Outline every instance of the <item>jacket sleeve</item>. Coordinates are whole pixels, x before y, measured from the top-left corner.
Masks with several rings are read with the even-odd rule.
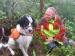
[[[41,31],[41,26],[42,26],[44,21],[42,17],[37,24],[36,30],[39,35],[40,35],[43,40],[46,40],[47,37],[44,35],[43,34]]]
[[[57,20],[60,30],[59,33],[54,36],[54,38],[60,41],[64,35],[65,33],[65,28],[63,22],[62,23],[60,19]]]

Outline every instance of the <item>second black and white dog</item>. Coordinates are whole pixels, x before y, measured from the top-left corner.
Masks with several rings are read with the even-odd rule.
[[[21,33],[18,38],[14,39],[10,37],[8,37],[8,42],[6,43],[8,44],[1,44],[2,46],[3,48],[3,46],[8,48],[10,51],[12,56],[13,55],[14,56],[15,54],[16,53],[12,50],[15,49],[17,46],[20,50],[21,48],[21,50],[23,54],[23,56],[28,56],[27,51],[31,41],[32,41],[33,33],[33,27],[35,27],[35,25],[34,21],[35,21],[32,16],[28,15],[30,14],[26,14],[22,16],[18,19],[18,24],[16,26],[17,31]],[[7,38],[7,37],[3,37],[3,39],[6,38]],[[16,34],[16,33],[15,32],[15,34]],[[0,48],[1,48],[1,47],[0,46]]]

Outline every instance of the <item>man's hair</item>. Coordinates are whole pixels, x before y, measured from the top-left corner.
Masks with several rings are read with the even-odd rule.
[[[53,12],[53,14],[56,14],[56,9],[53,7],[48,7],[47,11],[48,10],[50,10],[50,8]]]

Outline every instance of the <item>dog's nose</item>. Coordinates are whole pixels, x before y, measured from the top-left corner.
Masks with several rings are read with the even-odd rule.
[[[29,30],[30,33],[32,30]]]

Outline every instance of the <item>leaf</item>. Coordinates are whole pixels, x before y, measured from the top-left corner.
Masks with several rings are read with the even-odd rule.
[[[35,50],[33,50],[33,56],[36,56]]]
[[[49,44],[49,42],[44,42],[45,45]]]

